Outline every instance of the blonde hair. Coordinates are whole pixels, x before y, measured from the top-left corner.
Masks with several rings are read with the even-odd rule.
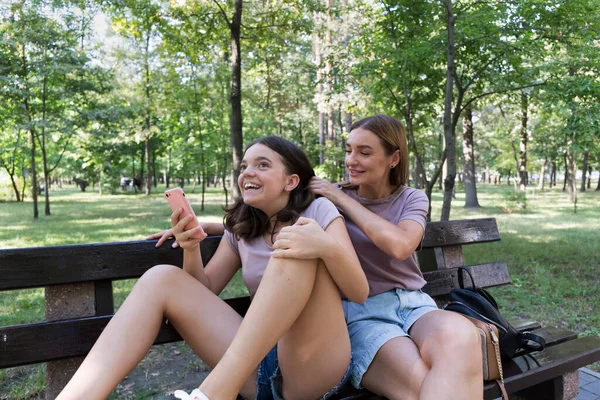
[[[397,187],[401,185],[408,185],[409,169],[408,146],[405,131],[401,122],[395,118],[387,115],[379,114],[361,119],[353,123],[350,128],[350,132],[355,129],[360,128],[368,130],[378,136],[385,150],[386,155],[389,156],[399,149],[399,162],[394,168],[390,170],[389,181],[393,187]]]

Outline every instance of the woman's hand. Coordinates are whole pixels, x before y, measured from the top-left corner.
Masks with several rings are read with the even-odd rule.
[[[337,187],[333,184],[328,181],[328,180],[316,177],[313,177],[310,181],[308,187],[313,193],[324,196],[332,202],[337,206],[340,206],[339,201],[341,197],[346,195]]]
[[[207,236],[206,233],[200,239],[191,237],[199,232],[203,232],[202,228],[200,225],[195,228],[186,231],[185,227],[189,222],[193,220],[194,216],[190,214],[183,218],[178,219],[183,209],[179,208],[171,214],[172,233],[180,247],[186,250],[192,250],[198,247],[200,242]]]
[[[314,259],[321,258],[321,254],[328,249],[328,244],[332,239],[321,227],[315,220],[307,218],[300,217],[294,225],[282,228],[278,235],[276,240],[273,245],[274,250],[271,254],[272,257],[281,258]]]

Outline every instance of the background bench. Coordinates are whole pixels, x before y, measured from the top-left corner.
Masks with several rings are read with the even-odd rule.
[[[159,249],[154,248],[156,241],[137,241],[120,243],[110,243],[0,250],[0,290],[45,287],[46,322],[0,327],[0,368],[46,362],[47,398],[54,398],[73,373],[114,313],[111,281],[138,277],[155,264],[182,265],[182,250],[172,250],[168,242]],[[512,320],[513,325],[520,330],[530,330],[546,339],[547,347],[544,351],[527,354],[521,353],[503,364],[506,388],[513,398],[552,399],[572,399],[579,390],[577,369],[600,360],[600,337],[577,338],[576,333],[564,329],[548,327],[542,328],[536,321]],[[449,291],[458,286],[456,268],[465,264],[462,246],[501,240],[494,218],[458,221],[434,222],[427,224],[422,251],[418,252],[420,265],[427,283],[424,289],[441,305]],[[510,280],[506,264],[500,260],[470,267],[477,284],[483,288],[509,284]],[[154,344],[183,340],[171,325],[164,325]],[[379,399],[368,391],[358,391],[347,385],[339,396],[345,399]],[[210,237],[202,242],[202,254],[205,264],[217,248],[220,237]],[[243,315],[249,304],[249,297],[226,300],[234,309]],[[485,384],[484,399],[493,399],[501,396],[496,384]]]

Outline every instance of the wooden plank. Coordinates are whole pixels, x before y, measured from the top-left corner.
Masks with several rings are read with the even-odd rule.
[[[522,332],[535,330],[541,328],[541,325],[537,322],[530,319],[520,318],[512,318],[514,319],[509,319],[508,322],[518,331]]]
[[[95,290],[95,316],[106,315],[112,315],[114,312],[114,306],[112,282],[111,280],[103,280],[94,282]]]
[[[463,253],[462,246],[450,246],[442,248],[444,260],[444,268],[453,268],[463,266],[465,265],[464,257]]]
[[[133,278],[139,277],[147,270],[156,264],[170,264],[181,266],[183,254],[181,249],[171,249],[171,240],[159,248],[155,248],[156,241],[135,241],[129,242],[88,244],[0,250],[0,290],[20,289],[68,283],[102,280],[106,279],[111,280]],[[207,237],[201,244],[203,256],[206,262],[214,252],[221,238],[220,236]]]
[[[69,357],[84,356],[91,348],[112,316],[89,317],[4,327],[0,327],[0,369],[22,365],[56,360]],[[183,340],[170,324],[166,323],[162,326],[154,345]],[[243,315],[248,306],[250,301],[249,297],[224,300]]]
[[[505,285],[510,283],[509,273],[505,262],[493,262],[495,263],[484,264],[468,267],[474,278],[476,285],[483,288]],[[428,293],[431,297],[445,295],[455,288],[459,288],[458,279],[457,268],[447,269],[448,270],[433,271],[422,273],[427,283],[422,290]],[[470,282],[466,283],[470,287]]]
[[[422,247],[424,249],[436,247],[440,247],[489,242],[500,240],[500,235],[494,218],[486,218],[484,219],[458,220],[449,221],[429,222],[426,227]]]
[[[546,327],[529,331],[532,333],[542,337],[545,341],[546,345],[546,348],[552,346],[568,341],[573,340],[577,338],[577,333],[567,329],[552,327]],[[523,355],[528,352],[524,350],[516,352],[515,357]]]
[[[583,337],[546,348],[543,352],[536,352],[503,362],[503,368],[505,376],[505,385],[508,392],[513,393],[523,389],[555,378],[584,366],[600,361],[600,337]],[[487,383],[484,387],[484,399],[489,400],[495,399],[501,395],[498,388],[494,383]]]

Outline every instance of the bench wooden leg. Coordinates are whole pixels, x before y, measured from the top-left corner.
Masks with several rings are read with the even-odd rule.
[[[55,399],[61,391],[66,385],[84,360],[84,357],[77,357],[68,359],[50,362],[46,363],[46,399],[48,400]]]
[[[73,284],[49,286],[45,288],[46,321],[91,316],[95,315],[95,290],[94,283],[82,283],[78,284]],[[73,375],[83,360],[83,358],[74,358],[70,359],[55,361],[46,363],[46,399],[54,399],[60,392]]]
[[[576,370],[553,379],[528,388],[510,395],[508,396],[512,400],[570,400],[576,397],[579,392],[579,375],[577,370]]]

